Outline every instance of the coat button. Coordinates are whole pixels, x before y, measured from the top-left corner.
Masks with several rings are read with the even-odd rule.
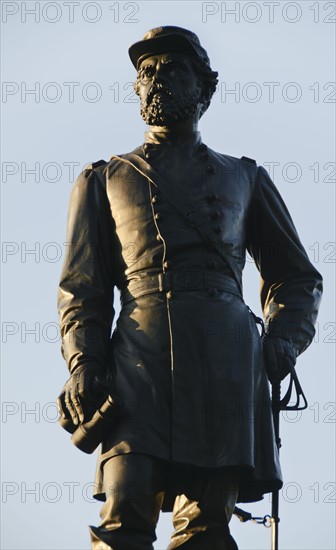
[[[206,170],[206,171],[208,174],[212,174],[215,173],[215,169],[214,165],[207,165]]]
[[[221,232],[221,227],[218,225],[213,227],[213,232],[216,234],[220,234]]]
[[[218,219],[220,216],[220,212],[216,210],[215,210],[210,213],[210,217],[213,219]]]
[[[145,156],[146,159],[150,159],[152,157],[152,153],[149,151],[147,151],[144,156]]]
[[[160,213],[156,213],[154,217],[156,220],[160,220],[161,218],[161,217]]]
[[[209,288],[208,291],[209,296],[214,297],[217,295],[217,289],[213,287],[211,288]]]
[[[143,149],[145,153],[148,152],[149,152],[153,151],[154,145],[153,143],[149,143],[147,142],[143,144]]]
[[[156,237],[157,241],[161,241],[162,240],[160,234],[157,234]]]
[[[151,200],[151,201],[153,204],[157,202],[158,198],[158,195],[154,195]]]
[[[216,194],[212,193],[211,193],[207,196],[207,200],[210,202],[213,202],[217,200],[218,198],[218,196]]]
[[[215,260],[213,260],[208,263],[208,267],[211,269],[213,269],[217,268],[218,264]]]
[[[206,160],[210,157],[209,156],[207,151],[208,149],[206,145],[202,143],[199,147],[200,156],[202,160]]]
[[[169,290],[166,294],[167,299],[171,299],[173,296],[173,294],[171,290]]]
[[[166,269],[171,269],[172,267],[172,263],[169,261],[165,261],[163,264],[163,268]]]

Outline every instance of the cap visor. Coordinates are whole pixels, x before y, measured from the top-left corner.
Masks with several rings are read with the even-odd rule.
[[[196,49],[192,46],[190,42],[182,36],[178,34],[170,34],[165,36],[155,37],[151,39],[140,41],[129,47],[129,55],[132,62],[136,69],[141,61],[146,58],[157,54],[171,52],[171,51],[185,53],[191,55],[197,55]]]

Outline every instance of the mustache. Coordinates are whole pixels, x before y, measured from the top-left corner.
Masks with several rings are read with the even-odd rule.
[[[158,93],[162,93],[168,96],[169,97],[173,97],[173,93],[169,86],[165,84],[159,83],[154,83],[147,96],[146,100],[146,104],[147,106],[152,102],[154,95]]]

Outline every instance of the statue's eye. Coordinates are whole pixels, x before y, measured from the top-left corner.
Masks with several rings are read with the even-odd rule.
[[[172,76],[182,76],[187,70],[187,68],[184,64],[176,62],[169,62],[171,63],[167,64],[167,72]]]
[[[148,66],[141,69],[140,74],[140,78],[143,79],[148,79],[153,77],[154,73],[155,70],[153,66]]]

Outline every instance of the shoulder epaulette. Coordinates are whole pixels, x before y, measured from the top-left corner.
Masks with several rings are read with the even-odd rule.
[[[85,178],[89,178],[90,177],[92,172],[94,169],[107,164],[105,160],[101,159],[99,161],[87,164],[84,168],[84,176]]]
[[[96,162],[90,163],[85,166],[84,170],[91,170],[103,165],[106,164],[106,161],[102,159]]]
[[[250,163],[255,165],[257,164],[255,160],[245,156],[243,156],[242,155],[241,160],[246,161]]]

